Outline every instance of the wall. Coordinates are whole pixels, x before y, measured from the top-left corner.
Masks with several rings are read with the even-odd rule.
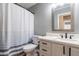
[[[48,32],[52,31],[52,25],[51,27],[52,23],[52,20],[51,22],[52,16],[52,10],[51,3],[46,3],[42,4],[44,3],[40,3],[30,8],[30,12],[31,10],[34,14],[35,12],[34,21],[34,28],[35,26],[34,31],[35,35],[45,35],[47,31]]]
[[[79,3],[76,3],[74,9],[74,27],[75,33],[79,33]]]
[[[58,32],[59,34],[59,31],[52,31],[52,28],[54,28],[54,25],[52,25],[53,21],[51,20],[53,19],[52,12],[53,12],[52,9],[52,5],[50,3],[46,3],[42,4],[44,3],[41,3],[37,4],[34,6],[30,8],[30,12],[31,11],[36,14],[35,15],[34,17],[35,17],[34,21],[35,19],[34,24],[35,29],[34,27],[35,30],[34,31],[36,35],[45,35],[47,31],[48,32]],[[74,32],[72,33],[79,33],[79,25],[78,27],[79,23],[79,6],[78,8],[79,4],[77,4],[79,3],[75,4],[75,6],[73,10],[75,10],[72,12],[74,12],[73,16],[74,14],[74,27],[73,25],[74,29]],[[63,33],[65,32],[60,32]]]

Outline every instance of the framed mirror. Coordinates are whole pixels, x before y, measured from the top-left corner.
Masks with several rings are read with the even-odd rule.
[[[54,25],[54,31],[74,31],[74,22],[73,9],[74,4],[62,4],[64,5],[59,5],[54,8],[53,11],[53,15],[54,19],[53,17],[54,23],[53,21]]]

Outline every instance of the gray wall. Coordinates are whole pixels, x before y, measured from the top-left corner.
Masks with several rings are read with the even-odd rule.
[[[75,33],[79,33],[79,3],[76,3],[74,9],[74,27]]]
[[[35,15],[34,17],[35,17],[34,21],[35,19],[34,23],[35,21],[34,26],[35,27],[34,30],[35,34],[38,35],[45,35],[47,31],[48,32],[56,32],[57,33],[58,32],[59,34],[59,31],[52,31],[52,26],[53,28],[52,24],[53,20],[52,22],[52,16],[53,18],[52,13],[52,7],[50,3],[46,3],[42,4],[44,3],[40,3],[30,8],[30,12],[31,11],[36,14]],[[79,4],[77,4],[79,3],[75,4],[74,11],[73,10],[74,14],[74,32],[72,33],[79,33]],[[62,33],[64,33],[63,31]]]
[[[47,31],[48,32],[52,31],[52,25],[51,27],[52,23],[52,20],[51,22],[52,17],[51,13],[52,15],[52,11],[51,4],[49,3],[43,3],[45,4],[40,3],[36,5],[31,8],[30,7],[30,12],[31,10],[34,14],[35,13],[34,19],[35,17],[34,22],[34,28],[35,26],[34,31],[36,35],[45,35]]]

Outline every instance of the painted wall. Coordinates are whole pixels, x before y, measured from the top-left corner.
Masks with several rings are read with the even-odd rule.
[[[35,30],[34,31],[36,35],[45,35],[47,31],[48,32],[56,32],[60,33],[57,31],[52,31],[52,28],[54,28],[54,25],[51,23],[55,22],[51,20],[54,19],[52,15],[53,12],[52,9],[53,11],[52,4],[48,3],[42,4],[44,3],[40,3],[30,8],[30,12],[31,11],[36,14],[35,15],[34,17],[35,17],[34,21],[35,19],[34,24],[35,29],[34,27]],[[74,11],[74,32],[72,33],[79,33],[79,25],[78,27],[79,23],[79,7],[77,6],[79,6],[78,2],[75,6]],[[62,33],[63,33],[63,32],[62,31]]]
[[[75,33],[79,33],[79,3],[76,3],[74,9],[74,27]]]
[[[50,3],[43,3],[45,4],[40,3],[36,5],[31,8],[30,7],[30,12],[31,10],[34,14],[35,12],[34,21],[34,25],[35,29],[34,27],[35,30],[34,31],[36,35],[45,35],[47,31],[48,32],[52,31],[52,20],[51,22],[52,16],[52,8]]]

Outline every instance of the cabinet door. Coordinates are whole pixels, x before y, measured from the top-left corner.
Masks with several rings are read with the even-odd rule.
[[[79,56],[79,48],[76,48],[72,47],[71,50],[71,56]]]
[[[52,56],[62,56],[63,54],[63,45],[52,43]]]

